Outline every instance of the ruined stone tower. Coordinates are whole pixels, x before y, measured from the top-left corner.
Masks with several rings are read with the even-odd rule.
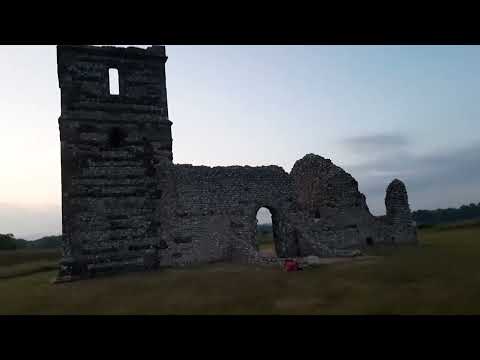
[[[85,46],[58,46],[57,50],[58,76],[61,93],[61,114],[59,122],[61,144],[62,186],[62,220],[65,249],[64,270],[79,273],[86,271],[86,265],[94,258],[97,264],[102,263],[102,256],[117,253],[124,259],[129,257],[137,258],[135,253],[142,250],[142,245],[157,234],[160,220],[154,215],[163,189],[156,173],[163,165],[168,166],[172,161],[172,148],[171,123],[168,118],[165,72],[166,55],[164,46],[156,46],[145,49]],[[118,71],[118,94],[111,94],[109,72]]]
[[[62,216],[64,251],[58,279],[63,280],[92,276],[100,272],[184,265],[217,261],[235,261],[251,263],[277,263],[284,257],[327,256],[346,256],[359,248],[380,244],[415,243],[417,239],[404,184],[397,180],[388,187],[386,200],[387,216],[377,218],[371,214],[355,179],[330,160],[314,154],[308,154],[296,162],[290,174],[279,166],[246,166],[212,167],[173,163],[171,125],[168,115],[165,73],[166,54],[163,45],[145,49],[84,46],[58,46],[58,76],[61,93],[61,115],[59,119],[62,177]],[[265,257],[259,253],[256,237],[256,214],[260,207],[267,207],[272,214],[272,227],[277,257]],[[118,79],[118,89],[113,86]]]

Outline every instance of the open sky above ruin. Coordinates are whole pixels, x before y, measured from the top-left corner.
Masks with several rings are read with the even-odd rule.
[[[329,158],[356,178],[373,215],[384,214],[385,188],[393,178],[400,178],[406,183],[412,210],[455,206],[480,201],[480,148],[478,119],[480,114],[480,46],[171,46],[167,46],[167,87],[170,118],[172,122],[174,162],[213,166],[236,165],[279,165],[289,172],[295,161],[310,152]],[[0,178],[0,233],[13,233],[18,237],[33,237],[61,232],[60,145],[58,127],[60,112],[60,92],[58,86],[55,46],[0,46],[0,163],[3,169]]]

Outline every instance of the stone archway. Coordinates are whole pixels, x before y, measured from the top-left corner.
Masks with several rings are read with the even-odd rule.
[[[292,256],[292,243],[294,236],[293,232],[290,229],[286,216],[279,210],[277,208],[267,204],[268,205],[257,205],[254,209],[252,219],[252,224],[253,224],[251,237],[253,245],[258,249],[257,239],[256,238],[257,214],[260,209],[263,208],[267,209],[271,215],[272,231],[274,252],[276,257],[285,257]]]
[[[267,256],[276,256],[276,250],[275,252],[274,242],[272,220],[272,216],[271,211],[264,207],[262,207],[257,211],[256,218],[257,222],[256,223],[255,243],[257,251],[261,254]]]

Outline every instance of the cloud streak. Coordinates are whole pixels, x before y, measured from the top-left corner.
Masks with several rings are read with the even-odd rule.
[[[373,150],[377,150],[380,148],[384,150],[394,148],[403,147],[409,144],[408,139],[404,136],[400,134],[375,134],[371,135],[367,135],[351,137],[344,140],[342,143],[352,150],[368,151]]]
[[[383,201],[386,187],[393,178],[400,178],[405,182],[408,190],[410,203],[414,209],[456,206],[466,203],[480,201],[480,143],[467,144],[460,148],[449,150],[444,150],[428,154],[415,154],[410,151],[408,139],[400,135],[380,135],[351,138],[343,141],[344,146],[350,150],[356,148],[355,155],[362,161],[345,167],[359,181],[361,190],[365,193],[373,211],[377,213],[384,213],[384,206]]]

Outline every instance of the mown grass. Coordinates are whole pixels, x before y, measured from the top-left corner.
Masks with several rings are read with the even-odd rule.
[[[218,264],[146,273],[135,273],[55,285],[49,283],[56,275],[55,271],[38,272],[31,275],[0,280],[0,313],[5,314],[480,314],[480,227],[463,227],[444,230],[428,229],[420,231],[420,246],[374,249],[370,254],[378,256],[375,261],[356,261],[326,265],[297,272],[287,273],[276,267],[245,266],[230,264]]]
[[[36,261],[57,261],[61,255],[61,251],[58,249],[23,249],[19,250],[14,250],[0,251],[0,267],[12,266],[20,264],[28,263]]]
[[[45,271],[54,270],[58,267],[58,262],[61,254],[60,250],[45,249],[24,249],[20,250],[0,251],[0,279],[12,278],[14,277],[23,276]]]

